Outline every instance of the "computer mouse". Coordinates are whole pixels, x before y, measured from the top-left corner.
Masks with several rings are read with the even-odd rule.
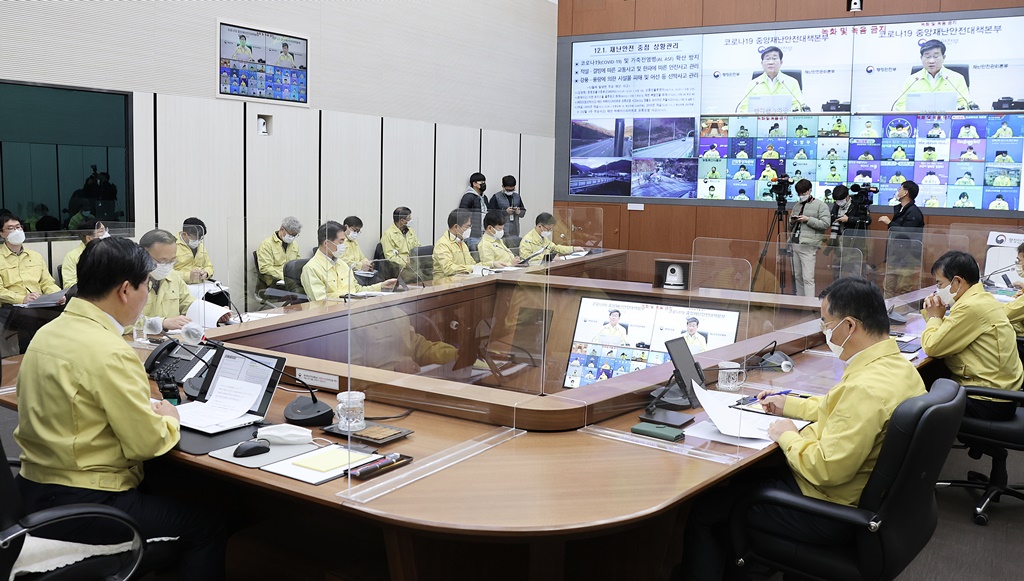
[[[270,445],[268,442],[260,440],[251,440],[241,442],[236,448],[233,453],[233,457],[249,457],[269,452],[270,450]]]

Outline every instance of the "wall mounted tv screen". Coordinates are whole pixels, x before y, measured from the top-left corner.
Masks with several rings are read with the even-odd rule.
[[[242,97],[304,104],[308,102],[308,40],[299,37],[220,22],[219,29],[218,60],[219,68],[218,77],[219,94],[223,96]]]

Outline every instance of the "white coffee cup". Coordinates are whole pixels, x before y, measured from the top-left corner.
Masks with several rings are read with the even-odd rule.
[[[745,370],[741,369],[741,364],[730,361],[723,361],[718,363],[718,389],[722,391],[727,391],[734,392],[739,391],[745,380]]]

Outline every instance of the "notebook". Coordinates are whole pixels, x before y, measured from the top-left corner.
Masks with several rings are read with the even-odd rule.
[[[210,366],[214,372],[207,373],[196,401],[177,406],[182,427],[208,434],[215,434],[262,421],[265,417],[285,365],[286,358],[238,350],[229,350],[218,346]]]

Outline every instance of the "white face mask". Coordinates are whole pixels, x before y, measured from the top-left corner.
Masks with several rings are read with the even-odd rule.
[[[14,245],[20,245],[24,242],[26,237],[23,229],[19,229],[12,232],[7,236],[6,241]]]
[[[839,207],[841,208],[845,208],[849,203],[849,199],[847,198],[843,200],[841,200],[836,202]]]
[[[96,238],[103,240],[102,239],[110,238],[111,236],[109,232],[110,231],[105,231]]]
[[[200,244],[201,241],[197,239],[190,239],[187,243],[188,247],[194,250],[198,248]]]
[[[1017,264],[1015,268],[1015,273],[1016,271],[1017,276],[1024,278],[1024,265],[1018,264]]]
[[[546,239],[551,239],[553,232],[553,231],[548,230],[550,231],[545,231],[541,232],[541,236]]]
[[[358,238],[359,234],[360,233],[353,231],[347,232],[347,236],[348,240],[354,241]]]
[[[282,239],[283,243],[290,244],[295,241],[296,237],[296,236],[286,234]]]
[[[497,229],[494,232],[493,237],[496,239],[500,239],[502,238],[504,234],[504,230],[502,228],[501,230]]]
[[[330,260],[334,261],[339,254],[343,253],[344,247],[344,242],[336,245],[330,241],[325,241],[326,243],[325,249],[327,250],[328,256]]]
[[[836,345],[832,343],[831,339],[834,329],[825,328],[824,335],[826,339],[826,344],[835,355],[840,358],[843,352],[843,350],[851,335],[848,335],[841,345]]]
[[[799,198],[800,202],[805,203],[809,200],[810,196],[808,195],[800,195]]]
[[[952,282],[951,280],[950,284],[938,289],[935,294],[941,300],[944,305],[948,306],[952,306],[955,302],[955,295],[951,290]]]
[[[460,241],[464,241],[469,235],[471,231],[471,227],[454,234],[454,236]]]
[[[166,263],[164,264],[158,264],[156,268],[150,274],[150,278],[154,280],[162,280],[166,278],[170,273],[173,269],[173,263]]]

